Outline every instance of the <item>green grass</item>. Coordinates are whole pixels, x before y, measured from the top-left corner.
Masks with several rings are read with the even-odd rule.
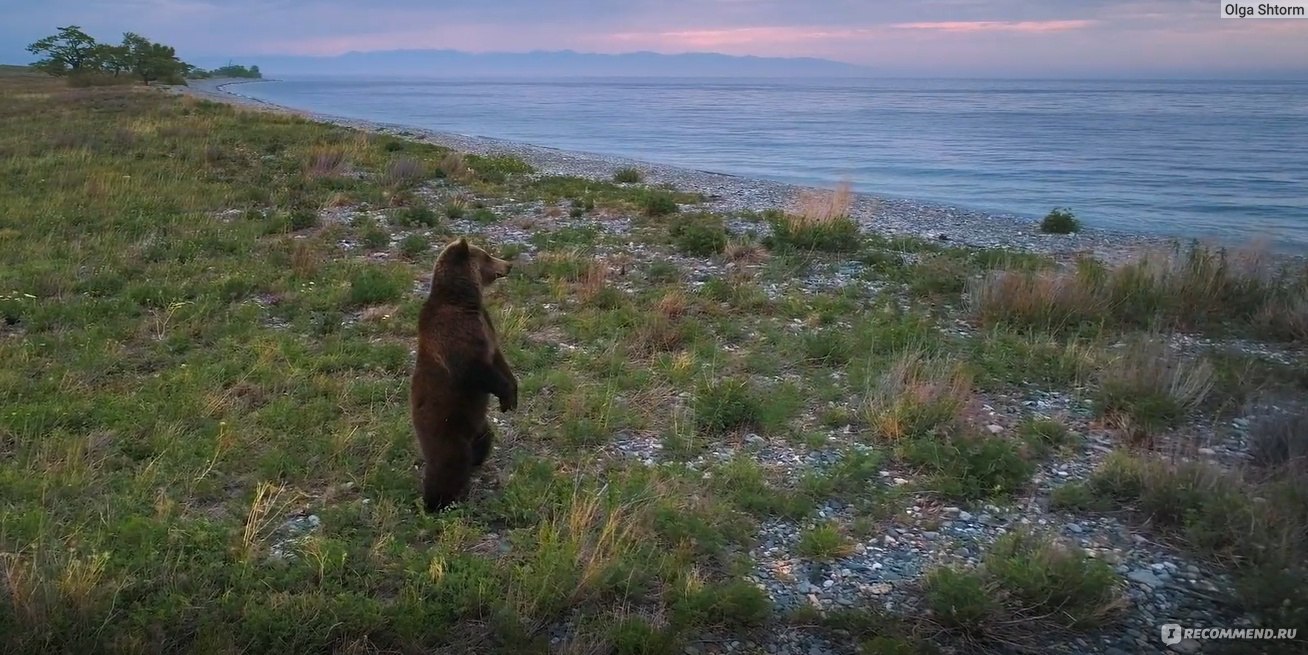
[[[621,184],[633,184],[641,182],[643,178],[643,174],[639,169],[627,167],[617,170],[613,176],[614,182]]]
[[[632,408],[622,394],[650,394],[661,382],[598,358],[587,360],[529,336],[535,330],[573,327],[524,310],[548,297],[550,280],[514,276],[489,292],[504,345],[535,398],[509,419],[559,426],[540,443],[505,435],[489,467],[502,475],[499,485],[478,484],[468,505],[434,518],[420,512],[406,398],[412,331],[422,296],[413,292],[431,266],[433,240],[388,230],[438,226],[437,214],[415,201],[414,190],[442,172],[446,150],[306,121],[123,87],[70,89],[41,77],[0,78],[0,204],[1,368],[7,403],[0,415],[0,649],[9,652],[165,652],[497,649],[515,653],[544,647],[549,625],[573,618],[618,652],[662,651],[712,629],[747,632],[771,611],[760,592],[734,575],[726,545],[747,538],[749,517],[730,492],[707,492],[696,478],[637,469],[597,468],[583,455],[622,429],[665,419],[661,406]],[[515,160],[468,157],[469,183],[482,192],[524,183],[525,168]],[[365,205],[390,209],[387,220],[321,221],[324,209]],[[582,371],[569,398],[543,403],[552,370]],[[544,272],[583,280],[589,264],[563,260],[535,264]],[[318,526],[291,540],[288,520],[302,510],[318,517]],[[666,618],[653,625],[622,614],[621,607],[640,607]],[[751,415],[766,424],[785,423],[766,408]],[[601,347],[605,332],[595,331],[586,347]]]
[[[637,199],[644,214],[651,217],[657,217],[677,213],[680,208],[675,195],[667,191],[655,190],[648,190],[639,195]]]
[[[1002,499],[1015,493],[1027,483],[1033,471],[1033,466],[1016,444],[1004,438],[972,434],[961,433],[942,437],[914,439],[903,444],[900,449],[905,462],[917,468],[929,477],[925,488],[946,498],[958,500]]]
[[[829,561],[849,553],[850,549],[848,541],[837,526],[831,523],[827,523],[813,527],[803,532],[795,548],[798,555],[811,559],[821,561]]]
[[[396,215],[396,221],[398,225],[409,227],[434,227],[439,225],[440,221],[437,213],[428,207],[420,205],[416,205],[400,210]]]
[[[693,215],[683,215],[669,224],[669,235],[676,248],[684,254],[694,256],[709,256],[721,253],[727,247],[727,233],[721,217],[709,214],[695,214]]]
[[[731,430],[744,429],[760,429],[763,423],[765,399],[763,392],[746,381],[735,379],[725,379],[702,383],[695,393],[692,405],[697,429],[710,434],[721,434]]]
[[[412,234],[403,238],[399,245],[400,252],[407,258],[411,260],[416,260],[431,249],[431,244],[427,238],[418,234]]]
[[[764,242],[771,249],[777,252],[850,252],[858,250],[861,246],[861,235],[857,223],[845,216],[838,216],[823,220],[817,220],[779,212],[773,212],[764,217],[773,229],[771,234]]]
[[[1028,446],[1038,452],[1045,453],[1064,448],[1072,444],[1074,436],[1063,423],[1055,419],[1034,417],[1027,417],[1018,427],[1018,433]]]
[[[1119,578],[1108,564],[1089,557],[1076,547],[1057,543],[1044,536],[1025,530],[1018,530],[1004,535],[991,545],[979,566],[972,570],[944,567],[933,570],[927,575],[924,586],[927,600],[934,613],[934,618],[945,630],[956,633],[972,643],[1025,643],[1035,639],[1048,638],[1051,629],[1076,630],[1102,626],[1115,618],[1124,606]]]
[[[393,274],[386,270],[375,267],[368,267],[359,270],[351,277],[347,297],[347,304],[351,306],[373,305],[397,301],[407,288],[406,282],[397,275]]]

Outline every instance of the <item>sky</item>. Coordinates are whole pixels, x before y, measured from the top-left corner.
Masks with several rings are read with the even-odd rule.
[[[569,49],[584,52],[715,52],[743,55],[819,57],[868,66],[873,74],[952,77],[1308,77],[1308,19],[1221,19],[1221,0],[769,0],[311,0],[0,0],[0,63],[28,63],[32,58],[23,47],[60,26],[75,23],[101,40],[116,41],[128,30],[174,46],[182,58],[232,57],[250,64],[267,54],[333,55],[351,51],[434,48],[502,52]]]

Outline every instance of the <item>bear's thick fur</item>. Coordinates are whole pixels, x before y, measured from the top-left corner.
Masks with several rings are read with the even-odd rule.
[[[424,460],[422,487],[425,509],[436,513],[464,497],[473,471],[485,461],[492,447],[493,434],[486,418],[490,394],[498,397],[501,412],[517,408],[519,384],[500,351],[497,336],[483,302],[483,289],[509,272],[512,263],[495,257],[461,238],[443,248],[435,263],[430,292],[419,316],[417,359],[411,380],[411,419]]]

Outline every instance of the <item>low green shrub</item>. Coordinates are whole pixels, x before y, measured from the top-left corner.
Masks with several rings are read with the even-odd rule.
[[[1041,232],[1049,234],[1069,234],[1077,232],[1082,228],[1080,222],[1069,209],[1064,209],[1056,208],[1044,217],[1041,222],[1040,227]]]
[[[722,217],[711,214],[700,213],[689,215],[683,215],[669,224],[669,234],[676,248],[684,254],[694,256],[710,256],[723,252],[727,244],[727,233]]]
[[[764,412],[764,402],[761,394],[746,381],[737,379],[725,379],[711,381],[700,385],[693,398],[693,408],[696,426],[699,431],[711,434],[721,434],[739,428],[756,427],[761,423]]]
[[[643,176],[640,170],[633,167],[618,169],[613,176],[614,182],[622,184],[629,184],[638,183],[642,180]]]

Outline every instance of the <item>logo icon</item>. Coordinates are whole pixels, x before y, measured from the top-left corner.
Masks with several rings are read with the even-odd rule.
[[[1182,642],[1182,627],[1178,624],[1165,624],[1161,626],[1161,636],[1162,642],[1166,645],[1173,645]]]

